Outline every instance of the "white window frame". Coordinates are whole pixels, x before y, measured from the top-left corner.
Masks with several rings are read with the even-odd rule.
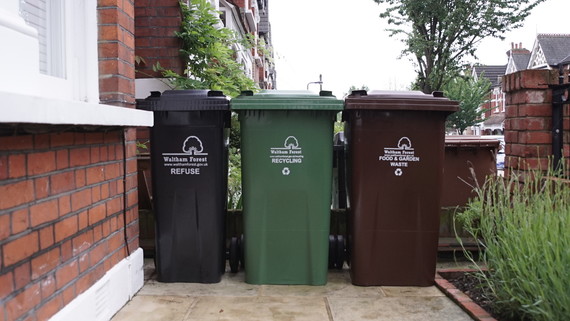
[[[98,79],[97,30],[97,0],[84,0],[80,1],[68,0],[55,0],[61,3],[61,14],[64,20],[62,26],[63,30],[54,30],[64,38],[58,40],[62,46],[61,57],[51,60],[51,64],[62,64],[55,67],[63,72],[58,75],[38,74],[40,85],[36,94],[43,97],[89,102],[99,102]],[[57,54],[56,50],[51,50],[51,54]],[[60,12],[54,13],[56,16]],[[53,34],[49,36],[57,36]]]
[[[65,40],[65,19],[66,11],[64,7],[65,0],[21,0],[20,5],[20,13],[28,25],[34,28],[38,28],[37,32],[40,51],[40,73],[66,79],[65,52],[66,45]]]
[[[26,24],[20,13],[20,0],[0,0],[0,37],[6,45],[0,52],[0,123],[16,123],[88,125],[119,126],[153,126],[152,112],[99,104],[99,94],[98,51],[97,0],[63,0],[66,17],[64,27],[66,32],[65,61],[66,79],[41,74],[39,66],[39,45],[37,31]]]

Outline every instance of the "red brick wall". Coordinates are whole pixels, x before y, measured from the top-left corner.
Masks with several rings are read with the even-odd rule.
[[[23,320],[47,320],[97,281],[110,269],[138,247],[138,210],[135,129],[100,128],[87,131],[78,130],[63,132],[61,127],[47,125],[41,128],[43,134],[23,134],[0,137],[0,299],[0,320],[8,321]],[[98,0],[99,39],[98,37],[100,99],[102,103],[134,108],[134,3],[129,0]]]
[[[153,65],[159,63],[163,68],[172,70],[180,74],[184,71],[184,62],[180,55],[181,41],[173,34],[180,30],[181,14],[178,0],[135,0],[135,35],[136,55],[145,60],[136,66],[137,72],[137,78],[151,78],[155,77],[162,78],[161,72],[153,72]]]
[[[182,45],[181,41],[174,33],[180,30],[181,18],[181,12],[178,0],[135,0],[135,55],[143,59],[136,66],[136,78],[162,78],[162,73],[153,71],[153,66],[159,63],[163,68],[172,70],[182,75],[185,68],[184,61],[181,56],[179,51]],[[144,143],[149,147],[149,132],[148,128],[138,128],[137,133],[139,142]],[[148,153],[149,149],[138,149],[142,153]]]
[[[57,133],[0,137],[0,298],[0,320],[46,320],[101,278],[108,270],[138,247],[138,229],[137,186],[135,144],[135,130],[126,130],[126,145],[123,144],[123,130],[87,133]],[[128,250],[125,243],[125,236],[128,240]]]
[[[134,108],[135,106],[134,88],[135,70],[135,42],[134,31],[135,33],[134,7],[133,0],[98,0],[98,13],[99,35],[98,43],[99,55],[99,75],[100,99],[102,103]]]
[[[505,162],[507,173],[511,170],[516,171],[523,171],[531,169],[547,170],[549,165],[549,158],[552,154],[552,91],[548,86],[552,84],[558,84],[558,71],[540,70],[525,70],[504,76],[503,89],[506,93],[506,111],[505,130],[506,158]],[[568,129],[568,107],[566,107],[565,115],[566,119],[564,127],[565,155],[568,155]]]

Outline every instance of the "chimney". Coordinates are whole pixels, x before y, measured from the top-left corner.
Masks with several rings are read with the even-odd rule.
[[[522,46],[522,42],[520,42],[517,44],[511,42],[511,50],[507,51],[507,53],[506,53],[508,57],[512,56],[513,53],[525,54],[529,54],[531,52]]]

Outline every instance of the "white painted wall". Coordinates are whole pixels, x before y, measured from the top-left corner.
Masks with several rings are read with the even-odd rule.
[[[50,321],[105,321],[110,320],[142,287],[144,282],[143,263],[144,265],[143,250],[139,249],[116,265],[110,270],[94,285],[76,298],[51,318]]]

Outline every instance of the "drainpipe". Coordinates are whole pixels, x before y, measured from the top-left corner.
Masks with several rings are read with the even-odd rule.
[[[559,76],[559,84],[548,86],[553,90],[552,94],[553,99],[552,106],[552,142],[553,164],[553,171],[558,172],[561,168],[562,164],[560,162],[563,155],[563,105],[570,103],[569,96],[570,83],[564,84],[563,64],[558,64]]]

